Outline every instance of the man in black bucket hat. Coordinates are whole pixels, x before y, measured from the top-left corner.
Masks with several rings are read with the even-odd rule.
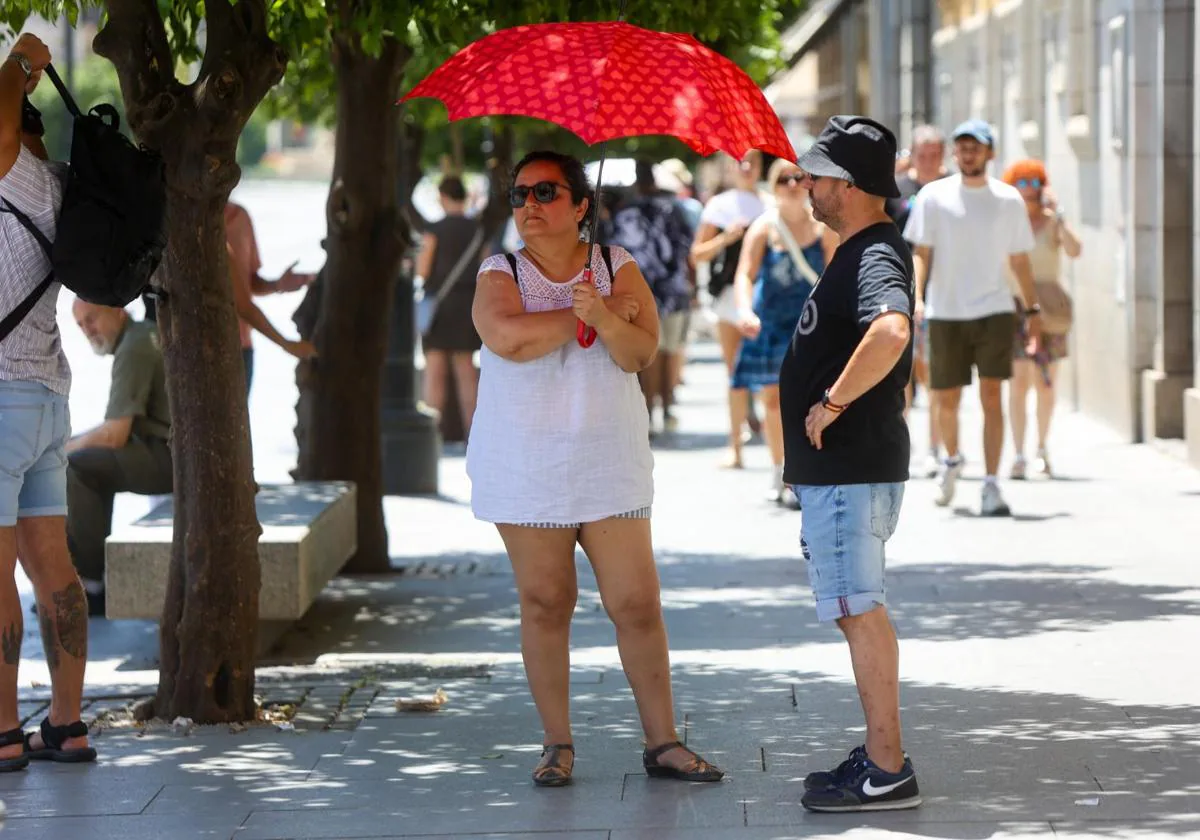
[[[807,302],[781,371],[780,388],[785,444],[785,481],[794,487],[803,511],[801,543],[820,621],[835,621],[847,639],[867,724],[866,742],[833,770],[808,775],[802,805],[814,811],[892,810],[916,807],[921,801],[913,765],[902,749],[899,710],[897,640],[886,609],[884,578],[885,543],[895,530],[909,472],[909,436],[904,417],[905,391],[912,365],[913,268],[909,249],[885,210],[885,199],[899,195],[894,177],[896,142],[893,133],[879,123],[861,116],[834,116],[797,164],[804,172],[816,218],[838,233],[842,241]]]

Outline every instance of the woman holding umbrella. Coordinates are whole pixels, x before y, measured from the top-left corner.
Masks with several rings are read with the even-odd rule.
[[[624,249],[593,249],[581,236],[593,212],[588,181],[579,160],[552,152],[533,152],[515,166],[509,195],[523,250],[488,258],[480,268],[472,316],[483,342],[479,399],[467,456],[475,516],[496,524],[514,569],[520,602],[522,651],[529,684],[544,730],[544,749],[532,778],[538,786],[568,785],[575,758],[569,712],[569,633],[578,592],[574,556],[578,543],[593,565],[603,605],[616,628],[620,656],[638,706],[647,745],[642,761],[648,774],[691,781],[718,781],[724,773],[680,744],[675,728],[667,642],[651,541],[650,517],[653,484],[647,413],[636,375],[653,361],[657,352],[659,323],[653,297],[636,264]],[[577,319],[596,333],[595,347],[577,341]],[[590,258],[593,282],[582,282]]]

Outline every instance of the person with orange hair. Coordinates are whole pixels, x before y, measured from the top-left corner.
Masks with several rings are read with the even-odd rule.
[[[1013,376],[1010,382],[1010,423],[1015,453],[1010,475],[1018,481],[1027,477],[1024,451],[1027,421],[1027,400],[1030,389],[1036,387],[1038,444],[1036,470],[1047,476],[1052,476],[1047,450],[1047,439],[1055,401],[1055,383],[1060,360],[1067,356],[1067,330],[1070,324],[1069,299],[1060,284],[1061,251],[1074,260],[1082,253],[1080,240],[1064,221],[1062,212],[1052,191],[1044,164],[1040,160],[1028,159],[1015,162],[1004,173],[1003,180],[1017,189],[1024,199],[1036,243],[1030,254],[1035,284],[1044,308],[1041,346],[1032,354],[1023,318],[1018,321],[1013,350],[1014,357]]]

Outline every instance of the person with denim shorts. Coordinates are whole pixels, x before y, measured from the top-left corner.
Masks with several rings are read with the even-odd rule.
[[[896,528],[909,472],[910,439],[905,419],[905,391],[912,369],[913,270],[910,251],[885,210],[884,201],[899,194],[894,177],[895,137],[886,127],[862,116],[833,116],[813,146],[798,160],[816,217],[839,234],[840,244],[808,299],[779,376],[785,447],[785,479],[798,494],[803,512],[801,543],[820,621],[835,621],[847,639],[867,724],[866,742],[834,769],[807,775],[802,803],[808,810],[836,812],[915,808],[921,801],[913,764],[901,747],[897,640],[886,609],[885,544]]]
[[[86,596],[69,557],[66,538],[66,458],[63,450],[70,433],[68,398],[71,378],[56,322],[59,283],[53,281],[0,343],[0,664],[0,772],[22,770],[33,759],[75,762],[95,760],[81,716],[81,698],[87,654],[88,620]],[[24,214],[48,240],[53,240],[62,199],[65,169],[44,160],[45,148],[23,102],[51,60],[48,48],[33,35],[24,34],[0,66],[0,317],[7,317],[48,277],[51,268],[47,253],[12,211]],[[21,731],[17,689],[23,632],[22,609],[14,575],[19,552],[21,564],[35,590],[42,639],[52,684],[52,703],[38,733]]]

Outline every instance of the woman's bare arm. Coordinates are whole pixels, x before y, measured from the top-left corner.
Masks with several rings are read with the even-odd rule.
[[[530,361],[547,355],[576,337],[576,317],[571,309],[537,313],[526,313],[518,286],[512,276],[501,271],[491,270],[481,275],[477,282],[472,311],[473,322],[485,346],[500,357],[517,362]]]
[[[596,326],[598,336],[616,363],[626,372],[638,373],[647,368],[654,360],[658,351],[660,325],[655,301],[648,285],[636,263],[629,262],[617,271],[612,290],[612,295],[631,295],[640,307],[632,323],[612,313]]]

